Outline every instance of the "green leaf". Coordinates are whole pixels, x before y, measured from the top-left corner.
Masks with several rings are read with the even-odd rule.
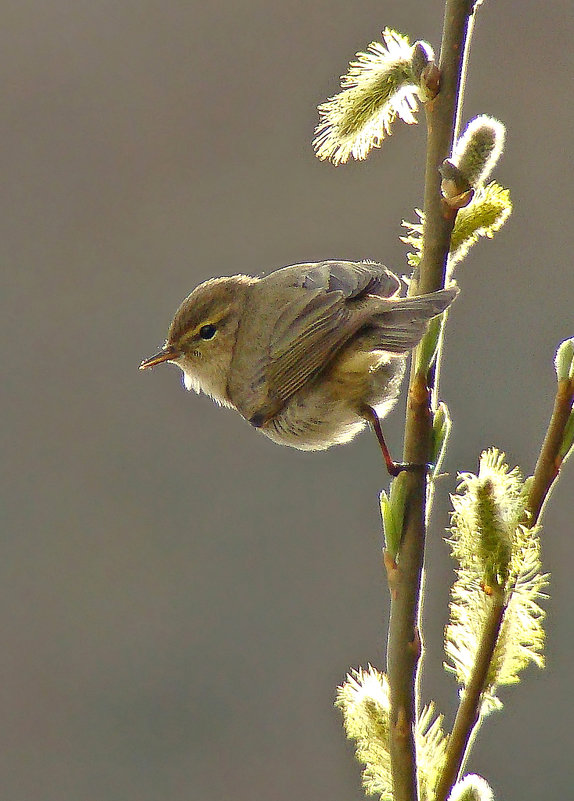
[[[574,338],[564,340],[558,347],[555,358],[555,367],[558,380],[566,380],[574,378]]]
[[[383,528],[385,540],[385,547],[393,559],[396,558],[399,551],[401,541],[406,497],[407,497],[407,481],[405,473],[400,473],[397,477],[392,480],[390,490],[390,495],[383,491],[380,496],[381,513],[383,522]]]

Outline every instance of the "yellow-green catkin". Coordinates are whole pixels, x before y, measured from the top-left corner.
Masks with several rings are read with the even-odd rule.
[[[412,47],[406,37],[388,28],[383,33],[384,43],[372,42],[365,52],[356,53],[356,60],[350,63],[348,71],[341,79],[342,91],[331,97],[319,106],[319,123],[316,129],[313,143],[318,159],[329,160],[336,165],[346,162],[351,157],[360,160],[366,158],[372,147],[379,147],[386,136],[390,134],[393,121],[398,117],[408,124],[416,123],[417,99],[422,61],[421,54],[428,60],[432,58],[432,49],[425,43],[419,42]]]

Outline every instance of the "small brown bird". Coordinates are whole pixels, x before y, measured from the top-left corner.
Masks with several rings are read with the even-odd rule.
[[[456,286],[422,296],[400,297],[401,280],[381,264],[368,262],[328,261],[284,267],[262,278],[239,275],[208,280],[197,287],[181,304],[171,323],[165,344],[160,352],[140,364],[142,370],[170,361],[181,368],[186,388],[210,395],[217,403],[236,409],[243,417],[273,441],[303,450],[318,450],[351,440],[368,421],[374,426],[390,473],[413,467],[392,462],[384,441],[378,420],[390,411],[399,393],[408,352],[416,346],[425,332],[427,322],[448,307],[458,292]]]

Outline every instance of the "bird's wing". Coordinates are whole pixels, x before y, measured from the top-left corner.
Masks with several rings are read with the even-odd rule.
[[[262,279],[250,288],[250,296],[240,329],[230,371],[228,389],[231,400],[240,413],[255,425],[260,425],[278,413],[289,398],[317,375],[364,322],[361,300],[368,294],[391,298],[400,288],[400,281],[380,264],[329,261],[315,264],[296,265],[279,270]],[[277,313],[262,326],[261,311],[272,297]]]
[[[370,303],[373,310],[361,334],[361,345],[367,350],[383,350],[390,353],[403,354],[413,349],[421,339],[426,329],[429,320],[444,311],[452,302],[458,293],[456,285],[427,294],[398,298]]]
[[[356,262],[331,260],[315,263],[303,263],[279,269],[261,280],[268,287],[299,287],[310,291],[317,289],[323,292],[341,291],[346,299],[350,300],[369,294],[385,298],[396,296],[401,287],[401,281],[382,264],[371,262]]]

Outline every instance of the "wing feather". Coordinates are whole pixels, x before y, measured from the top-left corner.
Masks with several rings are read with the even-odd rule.
[[[295,265],[278,270],[250,286],[250,296],[239,331],[229,376],[228,391],[233,404],[246,419],[259,421],[268,419],[278,412],[291,396],[319,373],[362,324],[361,315],[351,307],[368,294],[375,293],[381,297],[391,297],[399,291],[400,281],[381,264],[328,261],[319,263]],[[276,316],[262,323],[261,311],[271,296],[277,311]]]
[[[416,345],[425,329],[426,321],[447,307],[457,290],[446,290],[417,298],[398,298],[401,281],[381,264],[328,261],[314,264],[295,265],[278,270],[252,284],[238,333],[228,379],[228,394],[233,404],[243,416],[255,425],[260,425],[278,413],[289,399],[327,367],[335,355],[357,332],[366,349],[380,349],[402,354]]]

